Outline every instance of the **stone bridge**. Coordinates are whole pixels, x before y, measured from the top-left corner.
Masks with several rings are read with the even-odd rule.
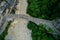
[[[35,18],[28,15],[20,14],[6,14],[8,15],[4,16],[4,20],[2,22],[4,23],[5,20],[5,24],[2,25],[2,29],[4,25],[5,27],[7,25],[7,21],[13,20],[11,21],[15,20],[19,20],[20,18],[25,19],[29,21],[31,21],[37,24],[38,25],[42,23],[43,24],[47,25],[46,28],[48,31],[48,28],[52,28],[54,30],[58,33],[58,32],[54,26],[53,23],[53,21],[51,21],[43,19]]]

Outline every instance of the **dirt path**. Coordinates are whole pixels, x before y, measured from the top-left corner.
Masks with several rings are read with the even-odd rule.
[[[31,35],[31,29],[30,31],[27,27],[28,21],[24,19],[19,18],[21,19],[19,20],[14,20],[14,21],[11,25],[11,26],[8,31],[8,35],[6,36],[5,40],[32,40]],[[26,14],[26,10],[27,6],[28,5],[26,1],[28,0],[19,0],[19,2],[17,6],[18,11],[17,9],[16,14]]]

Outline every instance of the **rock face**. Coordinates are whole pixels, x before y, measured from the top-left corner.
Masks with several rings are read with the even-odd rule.
[[[19,18],[21,19],[17,20],[14,20],[14,21],[11,25],[8,31],[8,34],[5,38],[5,40],[32,40],[31,35],[31,29],[30,31],[27,27],[28,21],[24,19]],[[27,5],[27,0],[19,0],[19,2],[17,6],[17,9],[16,14],[26,14],[26,10],[28,3]]]
[[[60,34],[60,19],[55,19],[57,20],[53,20],[54,26],[56,29],[56,31],[57,29]]]

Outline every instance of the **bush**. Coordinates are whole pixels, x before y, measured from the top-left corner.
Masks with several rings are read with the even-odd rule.
[[[44,19],[51,20],[58,18],[60,18],[60,0],[27,0],[28,4],[27,10],[27,14],[28,14],[33,17]],[[32,39],[35,40],[60,40],[58,36],[57,38],[59,39],[54,38],[53,35],[49,34],[46,33],[47,30],[44,28],[44,25],[39,25],[39,26],[32,22],[31,22],[27,25],[30,30],[32,30]],[[50,32],[53,32],[51,31],[53,30],[49,29]]]
[[[30,15],[34,17],[45,19],[52,20],[58,18],[60,18],[60,10],[59,12],[60,8],[60,0],[27,0],[28,4],[27,13]]]
[[[55,40],[55,39],[52,34],[49,34],[45,28],[46,26],[42,24],[38,25],[34,24],[36,23],[31,22],[29,23],[30,25],[28,25],[28,27],[31,31],[32,29],[32,35],[31,33],[32,39],[33,40]],[[31,25],[32,23],[34,25]],[[36,27],[36,28],[35,29],[35,27]]]

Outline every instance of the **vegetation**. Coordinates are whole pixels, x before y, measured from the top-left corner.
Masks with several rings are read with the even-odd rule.
[[[55,19],[60,18],[60,10],[59,12],[60,8],[60,0],[27,0],[28,4],[27,10],[27,14],[28,14],[33,17],[44,19],[51,20]],[[60,39],[60,36],[57,37],[57,38],[47,32],[47,31],[44,27],[46,26],[39,24],[41,25],[36,25],[35,23],[31,22],[30,21],[28,25],[27,25],[30,30],[32,30],[32,39],[34,40],[60,40],[59,37]],[[52,29],[49,29],[50,32],[53,32]]]
[[[6,40],[4,39],[5,37],[8,33],[8,29],[12,21],[9,21],[6,28],[0,36],[0,40]]]
[[[60,40],[59,36],[60,37],[59,35],[57,35],[53,36],[53,35],[48,32],[45,27],[46,27],[46,25],[40,24],[41,25],[36,25],[36,24],[30,21],[28,25],[27,24],[28,28],[28,29],[32,30],[31,37],[32,35],[32,40]],[[52,32],[53,31],[50,27],[49,31]],[[56,36],[56,38],[54,37]]]
[[[60,0],[27,0],[28,4],[27,13],[30,15],[34,17],[45,19],[52,20],[58,18],[60,18],[60,10],[59,12],[60,8]]]
[[[17,2],[19,2],[14,0],[14,2],[16,4],[12,5],[13,1],[13,0],[0,0],[0,5],[2,1],[3,3],[3,1],[6,2],[5,6],[7,6],[9,10],[9,12],[15,14]],[[1,35],[0,36],[0,40],[6,40],[4,39],[5,37],[8,33],[8,29],[12,21],[9,21],[5,29]],[[5,15],[6,10],[5,8],[3,12]],[[7,5],[8,4],[10,5]],[[4,6],[4,5],[3,4],[3,6]],[[13,7],[12,8],[12,6],[13,6]]]

